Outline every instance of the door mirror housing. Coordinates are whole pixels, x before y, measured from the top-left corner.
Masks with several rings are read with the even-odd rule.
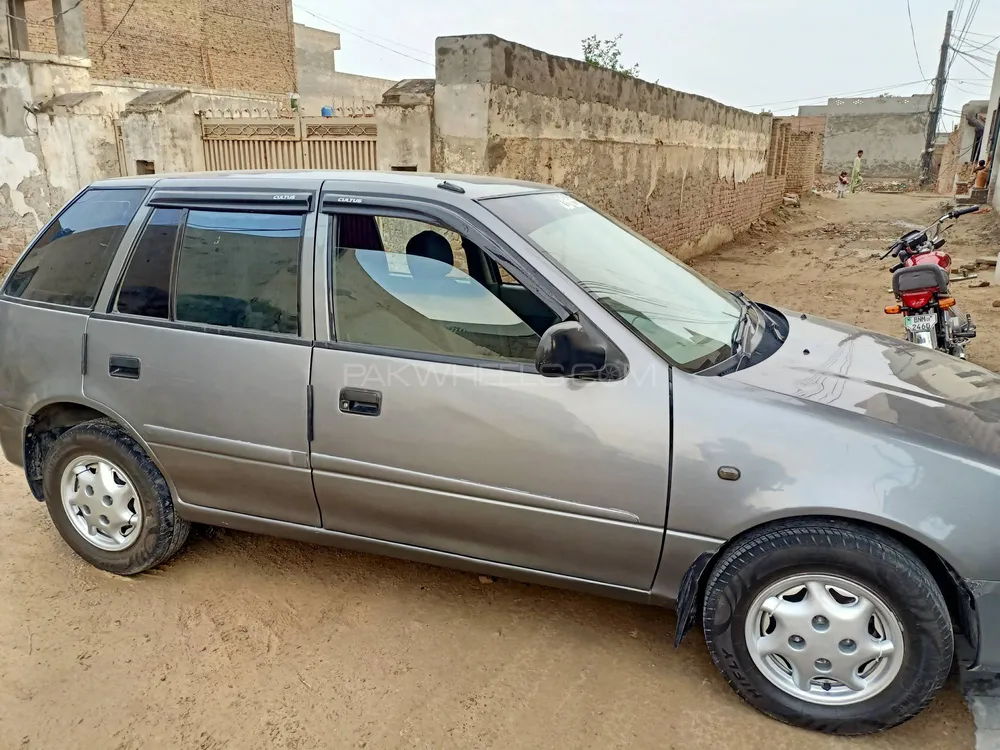
[[[541,375],[549,377],[600,379],[607,363],[607,351],[604,345],[594,340],[582,324],[574,320],[554,324],[542,334],[536,352],[535,365]]]

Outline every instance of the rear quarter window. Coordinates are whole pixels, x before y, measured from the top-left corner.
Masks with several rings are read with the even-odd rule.
[[[146,189],[91,189],[81,195],[59,215],[38,239],[12,273],[4,290],[7,296],[33,301],[91,309],[125,230],[140,205]]]

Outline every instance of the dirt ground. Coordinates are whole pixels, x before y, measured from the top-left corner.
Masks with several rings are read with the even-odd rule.
[[[240,533],[199,530],[178,557],[161,569],[129,579],[101,573],[76,558],[56,534],[43,505],[31,499],[19,470],[0,461],[0,748],[88,749],[195,748],[201,750],[273,748],[793,748],[973,748],[974,727],[954,679],[924,714],[883,736],[838,740],[786,727],[753,711],[733,694],[713,667],[697,631],[676,652],[671,646],[676,620],[671,612],[502,580],[485,584],[475,575]],[[904,230],[892,221],[924,219],[939,201],[909,196],[858,195],[842,202],[814,198],[790,221],[696,263],[706,273],[759,299],[896,333],[901,321],[880,312],[889,299],[887,265],[868,258],[871,251]],[[980,338],[969,348],[972,360],[1000,369],[1000,310],[990,307],[1000,290],[957,287],[956,292],[980,324]],[[996,254],[984,235],[991,219],[973,216],[951,245],[962,258]]]
[[[928,225],[948,209],[939,195],[861,193],[839,200],[827,195],[807,197],[801,209],[790,209],[785,220],[744,237],[740,241],[694,261],[691,266],[727,288],[743,290],[753,299],[895,335],[903,334],[902,316],[884,314],[884,307],[894,303],[889,268],[896,262],[890,258],[882,261],[878,258],[892,241],[910,229]],[[979,278],[952,283],[951,290],[961,311],[972,315],[978,335],[966,348],[969,360],[1000,372],[1000,307],[992,307],[993,300],[1000,300],[1000,287],[992,286],[994,267],[981,267],[972,271]],[[980,257],[996,258],[1000,245],[1000,223],[995,212],[963,216],[946,234],[945,250],[953,256],[953,276]],[[990,286],[976,287],[985,280]]]

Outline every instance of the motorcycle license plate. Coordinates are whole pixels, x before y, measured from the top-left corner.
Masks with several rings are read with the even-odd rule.
[[[921,332],[929,332],[934,330],[937,320],[936,314],[918,314],[920,315],[905,316],[903,322],[906,330],[914,333]]]

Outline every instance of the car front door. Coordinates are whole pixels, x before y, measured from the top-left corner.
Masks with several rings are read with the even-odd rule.
[[[313,372],[314,426],[311,459],[324,528],[524,569],[648,590],[662,549],[666,509],[670,436],[668,372],[638,347],[628,350],[634,372],[614,382],[543,378],[532,364],[546,308],[551,324],[563,317],[526,290],[512,296],[532,298],[521,305],[502,301],[492,261],[484,262],[483,247],[496,257],[503,252],[495,238],[463,221],[459,213],[429,205],[417,210],[340,197],[320,219],[318,235],[327,252],[317,252],[317,300],[332,300],[332,310],[318,306]],[[519,272],[503,267],[512,283]],[[653,381],[662,376],[660,396]]]
[[[215,195],[209,192],[158,190],[151,195],[142,228],[127,260],[118,260],[87,327],[85,393],[127,422],[148,444],[184,504],[316,526],[320,524],[308,463],[307,404],[312,338],[312,252],[315,217],[310,208],[315,196],[299,189],[279,196],[238,190]]]

